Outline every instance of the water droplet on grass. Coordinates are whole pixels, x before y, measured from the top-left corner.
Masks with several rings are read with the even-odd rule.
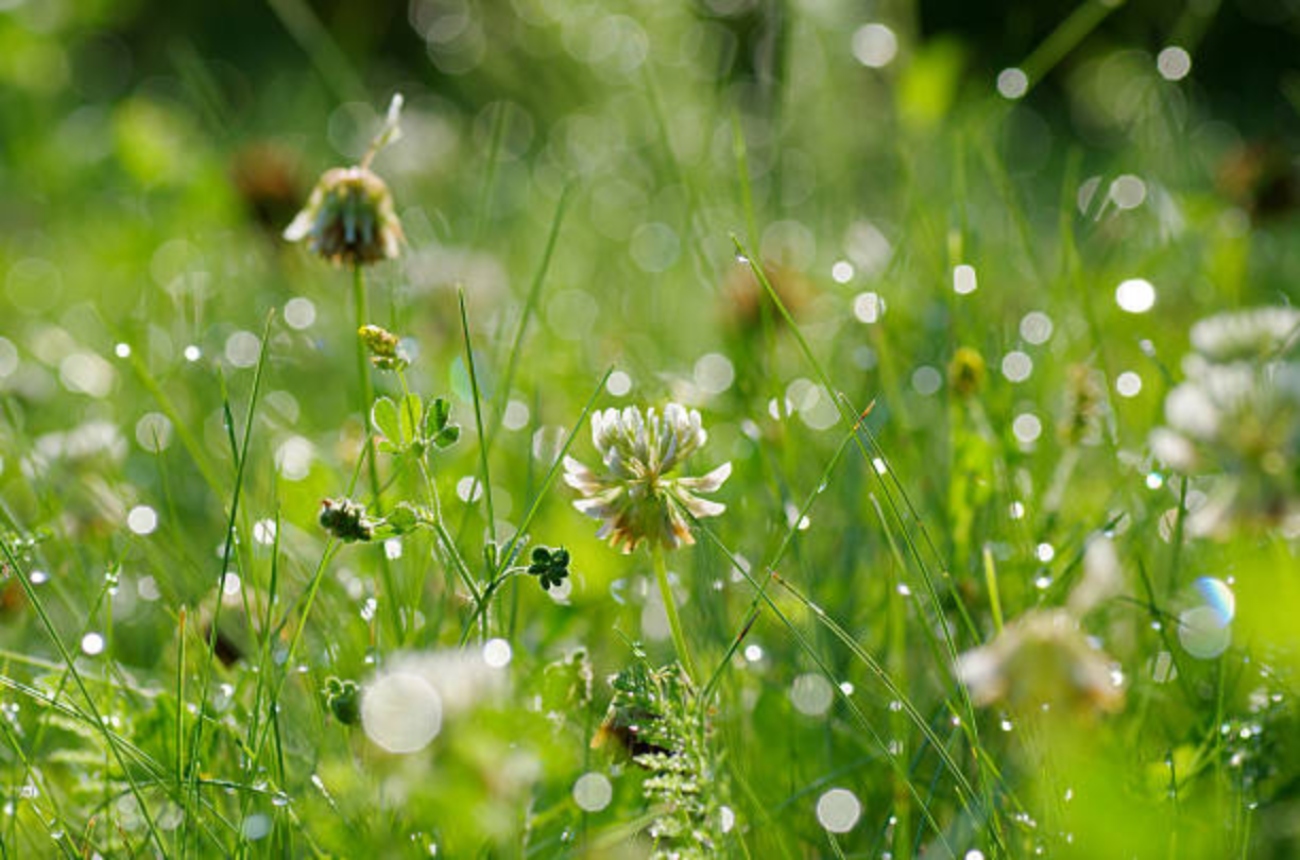
[[[483,647],[483,660],[491,668],[497,669],[505,667],[512,661],[512,648],[507,640],[500,638],[494,638],[485,643]]]
[[[795,677],[790,689],[789,696],[796,710],[807,716],[822,716],[829,710],[834,698],[834,691],[830,682],[821,675],[809,673]]]
[[[145,536],[154,532],[158,525],[158,517],[154,509],[146,505],[142,505],[132,508],[127,517],[127,526],[135,534]]]
[[[81,649],[87,656],[96,656],[102,653],[105,648],[105,640],[102,634],[95,632],[91,632],[84,635],[81,641]]]
[[[441,730],[442,706],[440,695],[423,677],[408,673],[393,673],[379,678],[364,691],[361,707],[362,723],[367,736],[380,747],[395,753],[413,753],[427,746]]]
[[[1115,296],[1116,302],[1121,309],[1129,313],[1138,314],[1147,312],[1154,306],[1156,299],[1155,289],[1149,281],[1139,278],[1124,280],[1117,288]]]
[[[587,812],[597,812],[606,808],[612,800],[613,789],[610,780],[603,774],[596,772],[588,772],[579,777],[573,786],[572,795],[575,802],[580,808]]]
[[[822,794],[817,801],[816,814],[818,821],[825,830],[834,833],[846,833],[852,830],[859,821],[862,811],[862,804],[853,792],[842,788],[833,788]]]

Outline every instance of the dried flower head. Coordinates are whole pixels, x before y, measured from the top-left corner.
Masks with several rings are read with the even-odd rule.
[[[1196,352],[1183,361],[1187,379],[1167,394],[1164,407],[1166,424],[1152,432],[1151,445],[1154,454],[1169,466],[1189,474],[1209,473],[1213,486],[1208,503],[1194,512],[1187,525],[1193,534],[1223,534],[1232,526],[1271,526],[1300,513],[1300,488],[1295,465],[1300,457],[1300,362],[1286,359],[1300,323],[1300,313],[1288,308],[1262,308],[1213,317],[1196,324],[1190,333]]]
[[[597,536],[608,538],[611,545],[627,554],[643,542],[671,548],[694,543],[685,514],[699,518],[717,516],[725,511],[725,505],[695,495],[716,491],[730,475],[731,465],[727,462],[701,477],[672,477],[671,473],[708,440],[698,412],[670,402],[659,415],[652,407],[643,415],[639,408],[609,409],[592,415],[592,438],[606,471],[599,475],[573,458],[565,457],[565,481],[584,496],[573,504],[578,511],[604,522]]]
[[[388,186],[369,169],[371,161],[382,147],[400,137],[399,121],[403,100],[400,94],[394,96],[383,125],[358,165],[330,169],[321,176],[304,207],[284,231],[284,239],[295,242],[306,239],[310,250],[337,265],[359,266],[397,257],[404,237]]]
[[[366,265],[398,256],[403,233],[394,209],[391,193],[385,183],[366,166],[328,169],[322,176],[313,190],[306,205],[284,231],[284,239],[297,242],[306,239],[310,250],[337,265]]]
[[[763,305],[769,301],[763,288],[754,274],[749,261],[737,261],[727,272],[721,285],[721,308],[725,325],[743,334],[755,334],[761,330],[763,315]],[[795,269],[772,260],[764,260],[762,265],[767,278],[788,311],[797,319],[815,297],[815,290],[807,277]],[[779,327],[785,320],[774,311],[771,318]]]
[[[369,541],[373,536],[375,524],[366,514],[365,506],[346,498],[323,500],[319,520],[321,526],[333,536],[346,542]]]
[[[1073,615],[1063,610],[1033,610],[1009,624],[990,644],[962,653],[957,665],[957,675],[969,689],[974,703],[981,705],[1003,702],[1015,710],[1024,712],[1044,704],[1059,706],[1076,713],[1119,711],[1123,703],[1123,691],[1112,676],[1110,662],[1105,655],[1089,644]]]

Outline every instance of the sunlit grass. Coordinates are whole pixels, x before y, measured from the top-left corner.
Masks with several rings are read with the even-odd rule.
[[[243,89],[224,62],[178,46],[162,79],[131,79],[100,100],[0,65],[13,87],[2,177],[13,180],[15,224],[0,240],[6,324],[0,332],[0,856],[609,856],[1180,857],[1287,856],[1294,848],[1295,721],[1294,442],[1288,312],[1274,312],[1266,347],[1224,357],[1209,335],[1255,344],[1250,322],[1194,322],[1244,306],[1288,304],[1298,274],[1293,217],[1266,215],[1250,182],[1215,180],[1225,159],[1256,157],[1196,94],[1194,55],[1133,51],[1069,63],[1115,6],[1085,2],[1028,55],[986,75],[955,38],[918,39],[911,25],[814,3],[781,22],[661,4],[620,10],[525,2],[457,29],[430,3],[413,3],[412,27],[425,28],[437,85],[351,62],[305,3],[270,4],[285,30],[284,78]],[[405,241],[334,267],[280,235],[320,173],[364,160],[398,80],[406,101],[401,130],[369,165],[390,187]],[[700,410],[708,442],[670,478],[628,479],[589,420],[599,410],[672,404]],[[627,555],[601,540],[563,479],[567,455],[602,474],[584,493],[650,488],[637,514],[672,513]],[[0,20],[0,39],[31,59],[77,52],[69,33]],[[666,483],[726,464],[730,475],[694,510]],[[1250,358],[1252,388],[1221,381],[1239,371],[1204,365]],[[365,324],[392,333],[391,355],[357,338]]]

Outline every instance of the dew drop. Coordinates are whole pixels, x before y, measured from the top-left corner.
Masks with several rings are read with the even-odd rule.
[[[575,802],[580,808],[587,812],[597,812],[606,808],[612,800],[613,790],[610,780],[603,774],[596,772],[588,772],[579,777],[573,786],[572,795]]]
[[[819,797],[816,807],[817,819],[823,828],[832,833],[846,833],[852,830],[859,821],[862,811],[862,804],[853,792],[842,788],[832,788]]]

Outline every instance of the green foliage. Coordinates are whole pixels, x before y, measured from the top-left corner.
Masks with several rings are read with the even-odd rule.
[[[559,586],[569,574],[570,557],[568,551],[563,548],[551,549],[539,546],[533,549],[531,555],[531,562],[526,570],[529,574],[538,577],[538,581],[542,588],[548,591],[553,587]]]
[[[716,755],[711,746],[705,711],[676,664],[652,669],[643,651],[636,647],[632,664],[617,674],[612,683],[614,694],[602,728],[603,735],[622,747],[636,765],[645,772],[641,780],[643,795],[651,806],[653,818],[646,831],[654,843],[654,858],[706,858],[716,855],[722,844],[722,812],[728,794],[720,777]]]
[[[341,680],[332,676],[326,679],[323,691],[326,706],[335,719],[345,726],[354,726],[360,722],[360,689],[356,682],[351,680]]]
[[[1139,4],[1084,3],[1022,58],[1019,97],[1002,97],[986,48],[957,31],[931,38],[899,6],[821,3],[409,3],[410,15],[377,16],[363,4],[253,3],[259,26],[234,40],[240,7],[28,0],[0,14],[0,311],[0,857],[524,856],[1297,857],[1300,772],[1295,311],[1300,291],[1293,128],[1269,113],[1263,142],[1203,96],[1219,19],[1178,24],[1191,69],[1133,22]],[[402,128],[376,111],[399,80],[407,96]],[[297,234],[342,269],[283,239],[303,206]],[[177,38],[177,15],[213,23]],[[637,423],[674,414],[652,440]]]
[[[411,453],[419,457],[432,448],[445,449],[455,444],[459,438],[461,428],[450,421],[450,405],[443,397],[432,400],[427,407],[418,395],[408,394],[396,402],[387,397],[379,397],[372,406],[371,421],[375,429],[382,437],[379,444],[380,450],[393,453]]]

